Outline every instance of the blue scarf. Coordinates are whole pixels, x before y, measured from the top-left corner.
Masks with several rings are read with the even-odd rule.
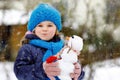
[[[63,40],[61,40],[57,42],[48,42],[38,39],[33,39],[32,41],[31,39],[29,43],[33,45],[47,49],[47,50],[43,57],[43,62],[46,61],[47,58],[53,55],[55,55],[61,50],[64,45],[64,44]]]

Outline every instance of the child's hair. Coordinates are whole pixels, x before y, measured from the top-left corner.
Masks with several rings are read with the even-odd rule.
[[[20,44],[21,46],[25,44],[28,44],[30,39],[28,39],[27,40],[26,35],[24,35],[20,42]],[[59,35],[59,31],[57,29],[55,35],[53,38],[60,37]],[[34,32],[33,30],[33,35],[35,35]]]
[[[56,26],[57,28],[56,33],[54,37],[57,36],[59,36],[59,31],[62,29],[61,16],[60,12],[52,6],[48,4],[42,3],[40,4],[32,11],[29,21],[28,20],[27,30],[33,33],[34,35],[34,30],[36,26],[40,23],[44,21],[49,21],[53,22]],[[21,44],[25,44],[29,42],[29,39],[24,38],[26,37],[26,35],[22,38],[21,43]]]
[[[29,43],[29,39],[26,39],[25,36],[26,35],[24,35],[20,42],[20,46],[25,45],[23,44],[28,44]]]

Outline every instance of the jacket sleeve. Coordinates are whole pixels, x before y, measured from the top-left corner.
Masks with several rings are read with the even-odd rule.
[[[81,71],[81,73],[78,79],[79,80],[83,80],[85,73],[84,71]]]
[[[85,73],[81,64],[81,73],[79,77],[78,76],[78,80],[83,80]],[[77,62],[80,64],[80,61]]]
[[[46,74],[45,74],[43,69],[42,66],[42,61],[40,62],[39,60],[39,63],[36,62],[32,54],[31,55],[31,50],[27,47],[29,46],[22,46],[20,49],[16,58],[16,60],[14,64],[14,72],[16,76],[18,79],[19,80],[45,80]]]

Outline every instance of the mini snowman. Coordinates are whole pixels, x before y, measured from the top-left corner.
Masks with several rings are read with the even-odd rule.
[[[74,62],[75,64],[78,60],[78,54],[79,56],[81,49],[82,51],[83,45],[83,39],[81,37],[74,35],[71,37],[69,37],[69,38],[66,45],[64,47],[57,55],[57,57],[55,56],[51,56],[48,60],[47,58],[48,63],[49,63],[54,60],[54,61],[57,60],[58,62],[59,63],[59,67],[61,70],[61,72],[59,76],[58,76],[60,80],[72,80],[70,76],[71,75],[69,74],[74,72]],[[59,55],[61,59],[58,60],[56,59],[58,59],[58,57]]]
[[[61,68],[61,74],[58,76],[60,80],[72,80],[70,76],[71,75],[69,74],[74,72],[74,65],[73,64],[78,61],[78,54],[79,56],[81,49],[82,51],[83,45],[83,39],[81,37],[74,35],[71,37],[70,37],[67,44],[62,51],[61,55],[61,59],[59,61],[58,59],[59,65],[60,70]]]

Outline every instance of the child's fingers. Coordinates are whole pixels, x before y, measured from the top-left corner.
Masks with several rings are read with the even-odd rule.
[[[52,76],[48,76],[50,80],[54,80],[56,79]]]
[[[70,73],[70,77],[73,78],[74,78],[74,73]]]
[[[47,75],[50,76],[56,76],[60,75],[60,72],[47,72]]]
[[[74,63],[75,68],[81,68],[80,64],[76,62],[77,63]]]
[[[70,76],[72,78],[75,80],[77,80],[79,76],[79,74],[73,73],[71,73]]]
[[[53,62],[51,63],[46,63],[46,66],[50,67],[54,67],[58,66],[58,62]]]
[[[44,62],[43,65],[43,69],[45,69],[49,67],[57,67],[58,66],[58,62],[48,63]]]
[[[78,80],[79,74],[74,74],[74,80]]]
[[[45,71],[46,70],[47,71],[56,72],[60,72],[60,69],[57,67],[46,67]]]
[[[75,63],[74,65],[75,65],[74,73],[77,74],[79,74],[80,76],[81,71],[81,67],[79,63]]]
[[[77,63],[74,63],[75,69],[74,68],[74,73],[70,74],[71,78],[74,78],[72,79],[77,80],[80,75],[81,71],[81,67],[79,63],[75,62]]]
[[[58,63],[56,62],[52,62],[54,63],[43,63],[43,68],[45,72],[48,76],[58,76],[60,74],[60,70],[58,66]]]

